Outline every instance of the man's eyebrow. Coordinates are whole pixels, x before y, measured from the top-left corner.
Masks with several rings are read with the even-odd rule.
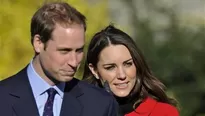
[[[73,49],[69,48],[66,48],[61,47],[57,48],[57,50],[62,51],[71,51]]]
[[[58,46],[57,50],[62,51],[72,51],[74,49],[71,48],[59,47]],[[84,49],[84,44],[82,47],[75,49],[78,50]]]
[[[82,49],[84,49],[84,44],[82,47],[78,48],[77,49],[77,50]]]

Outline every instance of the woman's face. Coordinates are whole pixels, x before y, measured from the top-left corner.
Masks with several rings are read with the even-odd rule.
[[[123,45],[109,45],[109,46],[103,49],[99,55],[99,61],[97,64],[97,68],[95,69],[94,70],[91,66],[90,68],[94,75],[100,78],[102,82],[108,81],[108,83],[112,92],[117,96],[120,97],[125,97],[129,95],[131,91],[134,87],[136,80],[136,67],[134,63],[131,55],[127,48]]]

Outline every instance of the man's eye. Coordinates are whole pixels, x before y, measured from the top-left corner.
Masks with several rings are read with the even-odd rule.
[[[60,51],[60,54],[67,54],[69,52],[67,51]]]
[[[82,49],[79,49],[75,52],[82,53],[83,51],[83,47]]]

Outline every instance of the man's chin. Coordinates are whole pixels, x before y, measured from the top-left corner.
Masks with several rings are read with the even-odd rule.
[[[71,76],[65,76],[61,77],[60,81],[63,82],[69,82],[70,81],[75,77]]]

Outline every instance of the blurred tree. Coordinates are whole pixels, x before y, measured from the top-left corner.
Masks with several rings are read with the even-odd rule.
[[[1,0],[0,3],[0,26],[1,24],[0,31],[0,80],[5,78],[16,73],[21,69],[27,65],[30,61],[34,54],[31,43],[30,42],[30,21],[32,16],[37,9],[42,4],[46,2],[53,1],[57,1],[55,0],[40,0],[36,1],[20,0]],[[100,1],[94,2],[89,2],[85,0],[63,0],[66,1],[72,5],[81,12],[87,17],[87,21],[88,29],[86,33],[86,41],[89,42],[89,38],[98,30],[106,25],[108,21],[107,4],[107,0]],[[81,67],[79,72],[78,72],[76,77],[81,78],[80,76],[82,71],[82,67]]]

